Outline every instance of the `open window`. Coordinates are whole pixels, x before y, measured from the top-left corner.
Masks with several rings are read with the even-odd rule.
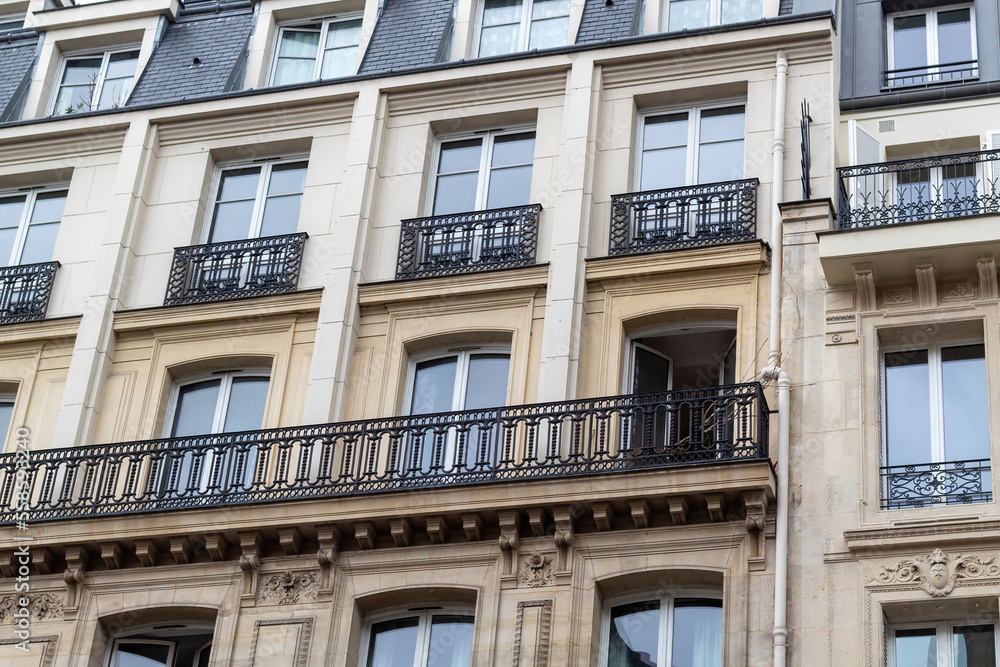
[[[208,667],[212,649],[215,621],[215,610],[199,608],[146,608],[132,612],[127,612],[102,619],[100,637],[94,642],[93,651],[104,653],[103,658],[93,654],[89,663],[106,667]]]
[[[51,114],[56,115],[121,107],[125,105],[130,95],[136,74],[140,51],[136,46],[122,49],[67,56],[63,58],[58,77],[58,84],[52,103]]]

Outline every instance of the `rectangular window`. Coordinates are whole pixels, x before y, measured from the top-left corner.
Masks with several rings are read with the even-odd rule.
[[[478,37],[478,57],[497,56],[522,51],[551,48],[566,45],[568,37],[570,0],[483,0],[480,15],[481,28]]]
[[[23,29],[25,16],[22,14],[20,15],[14,15],[0,16],[0,33],[10,31]]]
[[[891,15],[887,18],[888,40],[888,69],[885,83],[889,87],[971,79],[978,76],[975,24],[973,6],[946,7],[918,12]]]
[[[762,18],[763,0],[662,0],[660,32],[672,32],[752,21]]]
[[[281,27],[279,31],[270,85],[278,86],[317,80],[350,76],[356,73],[358,54],[361,34],[362,18],[319,21],[307,24]]]
[[[440,144],[435,176],[431,215],[436,216],[529,204],[535,135],[534,131],[508,133],[487,133],[473,138],[445,141]]]
[[[378,622],[368,623],[365,633],[364,667],[456,667],[470,664],[472,659],[472,645],[474,629],[474,617],[466,611],[451,611],[436,607],[430,607],[439,611],[416,611]]]
[[[54,115],[120,107],[125,105],[130,94],[135,76],[139,54],[139,49],[131,49],[64,58],[52,111]]]
[[[643,117],[640,128],[641,157],[638,163],[637,179],[641,191],[654,190],[742,179],[744,171],[745,105],[735,105],[715,108],[696,108],[660,114],[648,114]]]
[[[938,623],[894,628],[890,628],[890,640],[887,644],[890,655],[886,659],[889,667],[991,667],[996,667],[997,642],[995,624],[964,624]]]
[[[606,651],[601,657],[601,667],[625,667],[663,665],[691,665],[699,667],[722,667],[723,608],[722,600],[668,595],[661,598],[616,605],[610,608],[605,629]]]
[[[0,195],[0,266],[13,266],[39,263],[51,261],[57,235],[67,196],[67,189],[41,189]]]
[[[290,234],[297,230],[307,164],[306,160],[270,160],[262,163],[219,169],[206,242],[214,243]]]

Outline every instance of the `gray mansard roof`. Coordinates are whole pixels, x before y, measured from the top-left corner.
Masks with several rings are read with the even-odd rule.
[[[386,0],[360,67],[359,74],[411,68],[432,64],[436,61],[451,29],[450,20],[454,0]],[[443,54],[446,60],[449,54]]]
[[[29,83],[35,60],[38,37],[32,30],[22,30],[0,36],[0,122],[6,119],[6,113],[20,87]]]

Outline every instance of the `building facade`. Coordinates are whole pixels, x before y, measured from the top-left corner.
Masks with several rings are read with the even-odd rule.
[[[0,256],[8,258],[0,274],[0,415],[7,419],[0,493],[4,514],[0,551],[0,660],[5,665],[168,666],[763,665],[788,651],[792,665],[814,658],[815,589],[800,573],[869,565],[834,545],[818,560],[800,531],[867,530],[854,499],[837,515],[795,475],[824,475],[800,448],[816,429],[815,376],[807,352],[835,364],[858,348],[803,336],[822,311],[848,310],[852,284],[820,273],[846,260],[824,246],[846,235],[816,236],[839,192],[836,171],[847,115],[835,102],[841,44],[832,7],[820,2],[576,0],[0,0]],[[811,196],[800,197],[799,103],[811,105]]]

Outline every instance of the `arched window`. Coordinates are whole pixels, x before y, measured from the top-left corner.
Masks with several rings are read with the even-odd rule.
[[[467,667],[471,662],[474,627],[474,611],[468,605],[440,605],[417,607],[370,615],[366,620],[362,650],[362,667]]]
[[[223,371],[184,380],[175,384],[164,436],[181,437],[261,429],[269,384],[269,370],[248,370],[244,371]]]

